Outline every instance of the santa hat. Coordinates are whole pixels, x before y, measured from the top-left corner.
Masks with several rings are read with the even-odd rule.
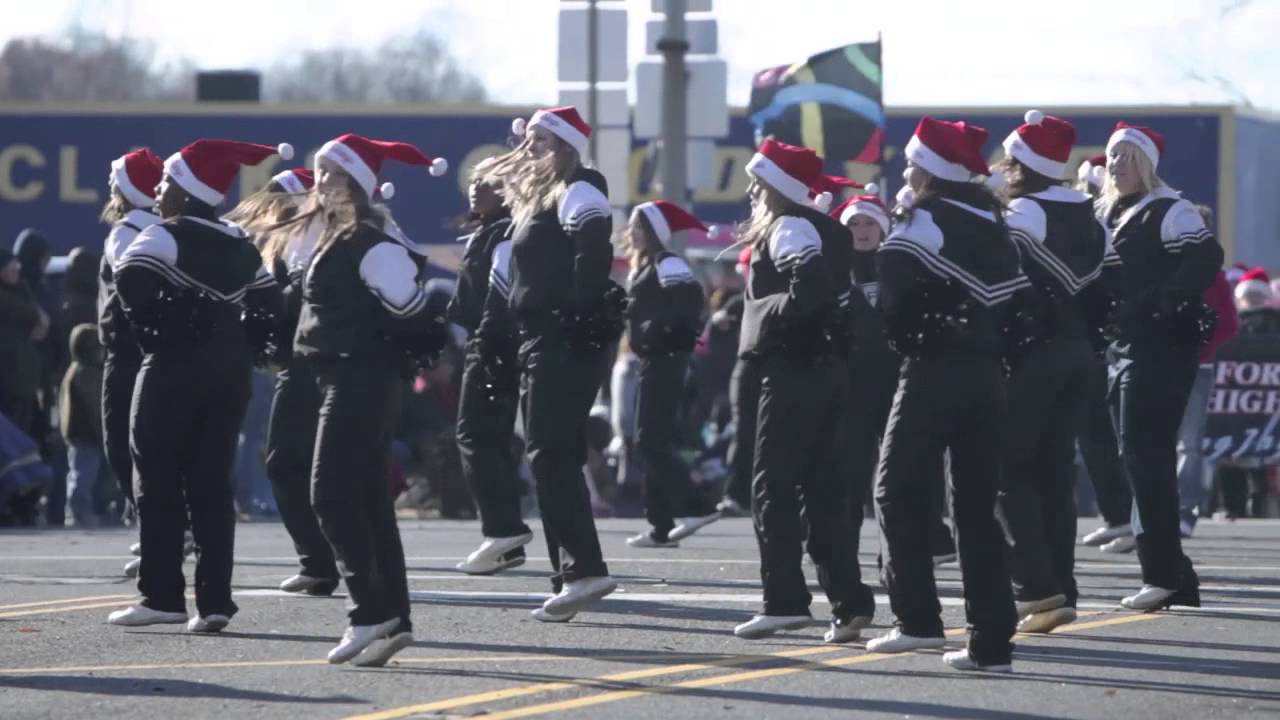
[[[802,205],[815,205],[822,200],[821,195],[825,192],[820,188],[829,182],[823,172],[823,161],[810,149],[786,144],[767,138],[745,168],[747,173],[756,179],[766,183],[789,200]],[[811,198],[815,194],[820,196],[815,200]],[[829,196],[825,201],[830,202]]]
[[[582,117],[575,106],[563,106],[554,108],[538,110],[527,123],[523,118],[516,118],[512,124],[512,133],[518,137],[523,137],[528,129],[534,127],[542,127],[551,132],[575,149],[582,158],[589,156],[589,140],[592,134],[592,128]]]
[[[869,217],[878,223],[886,236],[890,230],[890,220],[888,211],[883,201],[878,195],[879,187],[874,182],[865,186],[867,194],[853,196],[849,198],[831,212],[831,216],[839,220],[842,224],[847,225],[853,217],[860,215]]]
[[[841,192],[846,188],[858,190],[864,188],[863,184],[853,180],[839,176],[823,175],[813,190],[818,193],[814,196],[813,205],[818,209],[824,212],[829,210],[836,194]]]
[[[668,246],[674,233],[694,229],[707,231],[707,227],[694,216],[676,204],[663,200],[652,201],[636,205],[635,211],[643,215],[648,221],[658,239],[664,247]]]
[[[279,185],[287,194],[301,194],[306,192],[314,186],[314,174],[306,168],[299,167],[284,171],[272,177],[272,181]]]
[[[160,184],[165,167],[164,161],[148,148],[144,147],[126,154],[112,161],[111,166],[110,179],[128,202],[137,207],[148,208],[154,204],[156,187]]]
[[[287,160],[293,157],[294,149],[287,143],[271,146],[227,140],[202,140],[195,141],[169,157],[164,164],[164,168],[169,177],[192,196],[208,205],[217,206],[223,201],[242,165],[256,165],[275,154]]]
[[[389,182],[379,185],[377,177],[385,160],[394,160],[408,164],[428,166],[431,176],[441,176],[448,170],[448,163],[444,158],[430,158],[414,145],[400,142],[373,140],[349,132],[324,144],[315,156],[315,166],[318,170],[320,158],[327,158],[336,163],[349,174],[371,199],[377,189],[385,200],[394,196],[395,186]]]
[[[1112,150],[1118,143],[1127,142],[1134,144],[1147,156],[1154,170],[1157,166],[1165,147],[1165,140],[1163,136],[1151,128],[1133,125],[1120,120],[1115,127],[1109,139],[1106,147],[1107,155],[1111,154]]]
[[[1270,278],[1264,269],[1260,267],[1255,267],[1242,275],[1235,288],[1235,297],[1240,298],[1248,294],[1261,294],[1270,295]]]
[[[1088,183],[1091,187],[1101,188],[1104,181],[1106,165],[1106,154],[1096,155],[1081,163],[1077,171],[1077,177],[1080,182]]]
[[[982,154],[982,148],[988,137],[986,129],[961,121],[941,121],[925,115],[920,121],[905,149],[906,158],[912,164],[943,180],[962,182],[970,180],[972,175],[991,175],[990,170]]]
[[[1063,177],[1070,154],[1076,139],[1075,127],[1069,122],[1053,116],[1046,115],[1037,110],[1028,110],[1024,116],[1025,123],[1017,128],[1005,139],[1003,146],[1007,154],[1041,175],[1057,180]]]

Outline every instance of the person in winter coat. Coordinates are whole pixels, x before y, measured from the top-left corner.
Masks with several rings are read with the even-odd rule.
[[[4,415],[21,431],[34,439],[34,417],[40,385],[42,359],[37,344],[46,338],[50,328],[49,315],[42,309],[23,279],[20,260],[8,249],[0,249],[0,367],[5,368],[0,374],[0,414]]]
[[[637,394],[635,447],[643,472],[649,529],[627,539],[628,546],[650,548],[675,547],[683,540],[720,517],[710,502],[699,497],[693,485],[689,469],[677,451],[680,405],[691,353],[697,340],[704,299],[702,288],[686,261],[667,248],[674,233],[706,227],[681,207],[664,201],[639,204],[633,211],[627,230],[628,254],[632,268],[629,279],[628,346],[640,358],[639,385]]]
[[[50,327],[44,338],[36,343],[40,358],[40,377],[36,406],[32,409],[30,431],[46,461],[56,467],[61,465],[61,448],[51,425],[51,413],[56,403],[57,388],[67,363],[66,351],[69,329],[63,322],[58,312],[60,300],[46,281],[45,274],[52,257],[48,241],[43,234],[32,227],[19,232],[12,250],[21,262],[21,277],[44,313],[50,318]],[[56,470],[47,492],[46,521],[49,526],[58,527],[64,525],[66,497],[65,474]]]
[[[70,507],[75,524],[79,527],[93,528],[99,524],[94,509],[94,491],[104,465],[101,413],[102,379],[102,348],[97,336],[97,323],[90,322],[74,326],[70,337],[71,363],[62,380],[59,399],[60,427],[67,446],[68,473],[67,490]]]
[[[1107,143],[1108,169],[1103,191],[1097,203],[1098,215],[1111,232],[1112,242],[1105,263],[1105,279],[1119,296],[1108,353],[1111,409],[1135,500],[1134,527],[1144,587],[1120,602],[1126,608],[1151,612],[1172,605],[1199,606],[1199,581],[1190,560],[1183,551],[1180,534],[1176,451],[1178,430],[1198,368],[1200,350],[1212,335],[1212,311],[1201,300],[1221,267],[1224,252],[1194,206],[1169,187],[1155,173],[1166,142],[1156,130],[1120,122]]]

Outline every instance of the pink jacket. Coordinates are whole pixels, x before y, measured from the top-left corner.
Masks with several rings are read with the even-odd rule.
[[[1218,348],[1236,336],[1239,330],[1239,321],[1234,301],[1232,287],[1224,272],[1219,271],[1213,284],[1204,292],[1203,301],[1217,313],[1217,323],[1213,336],[1201,351],[1200,360],[1201,365],[1213,363]]]

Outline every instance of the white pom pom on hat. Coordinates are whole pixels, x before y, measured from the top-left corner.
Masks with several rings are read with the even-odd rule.
[[[292,145],[288,143],[281,143],[277,145],[277,151],[281,158],[285,160],[289,160],[293,158],[295,153]]]
[[[525,134],[527,127],[527,122],[523,117],[518,117],[512,120],[511,128],[512,134],[517,137],[521,137]]]
[[[383,199],[391,199],[395,193],[395,186],[390,182],[385,182],[379,187],[379,191]]]
[[[871,182],[864,186],[865,193],[869,195],[878,195],[880,191],[880,187],[876,182]]]
[[[429,173],[433,176],[439,177],[445,174],[448,169],[448,163],[446,159],[442,158],[436,158],[430,163]]]
[[[816,208],[825,212],[830,208],[833,198],[832,193],[823,191],[816,196],[815,195],[814,204]]]
[[[1024,118],[1026,124],[1034,125],[1038,125],[1042,123],[1044,119],[1044,115],[1041,111],[1032,109],[1034,110],[1029,110],[1025,113]]]

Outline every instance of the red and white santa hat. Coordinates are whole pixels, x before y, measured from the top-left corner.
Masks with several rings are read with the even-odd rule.
[[[1095,188],[1101,188],[1104,181],[1106,169],[1106,154],[1098,154],[1081,163],[1077,171],[1077,177],[1080,182],[1084,182]]]
[[[1067,162],[1076,139],[1076,131],[1071,122],[1030,109],[1024,116],[1025,123],[1008,135],[1003,144],[1006,153],[1039,174],[1057,180],[1064,176]]]
[[[886,236],[889,232],[891,224],[888,210],[879,195],[879,186],[875,183],[870,183],[865,186],[866,194],[852,196],[831,211],[831,216],[839,220],[841,224],[847,225],[854,217],[859,215],[871,218],[879,224]]]
[[[279,185],[287,194],[302,194],[314,187],[314,174],[306,168],[299,167],[284,171],[273,176],[272,181]]]
[[[376,189],[385,200],[394,196],[395,186],[389,182],[378,184],[378,176],[385,160],[394,160],[408,164],[428,166],[431,176],[442,176],[448,169],[448,162],[443,158],[431,158],[414,145],[400,142],[372,140],[350,132],[324,144],[316,154],[314,162],[317,169],[320,158],[327,158],[337,164],[351,176],[370,198],[374,197]]]
[[[1235,287],[1235,296],[1239,298],[1252,293],[1271,295],[1270,278],[1262,267],[1255,267],[1244,273]]]
[[[746,172],[756,179],[766,183],[785,197],[798,204],[810,206],[821,203],[824,189],[829,183],[823,172],[823,161],[810,149],[791,145],[767,138],[746,166]],[[830,202],[829,192],[826,201]]]
[[[542,127],[551,132],[575,149],[582,158],[589,156],[589,141],[593,130],[574,106],[563,106],[554,108],[538,110],[527,122],[522,118],[516,118],[512,124],[512,133],[518,137],[523,137],[529,128]]]
[[[859,182],[839,176],[824,175],[813,189],[816,193],[813,202],[814,207],[824,212],[829,210],[836,194],[841,192],[845,189],[861,189],[865,186]]]
[[[195,198],[212,206],[219,205],[225,198],[242,165],[256,165],[276,154],[286,160],[293,157],[294,149],[287,143],[272,146],[228,140],[203,139],[195,141],[169,157],[164,164],[165,171],[170,178]]]
[[[112,161],[111,166],[110,179],[129,203],[139,208],[149,208],[154,204],[156,188],[160,184],[164,170],[164,161],[148,148],[144,147],[126,154]]]
[[[1113,130],[1106,147],[1107,155],[1111,155],[1112,150],[1118,143],[1128,142],[1137,146],[1150,160],[1153,170],[1158,166],[1159,160],[1164,151],[1165,145],[1165,139],[1161,134],[1148,127],[1132,125],[1120,120]]]
[[[961,121],[941,121],[925,115],[920,121],[905,149],[906,157],[910,163],[941,179],[959,182],[969,181],[973,175],[992,175],[981,151],[989,133],[983,128]]]
[[[655,201],[642,203],[636,206],[634,212],[641,214],[648,220],[650,226],[663,246],[668,246],[674,233],[694,229],[701,230],[707,232],[707,227],[693,215],[678,205],[664,200]]]

